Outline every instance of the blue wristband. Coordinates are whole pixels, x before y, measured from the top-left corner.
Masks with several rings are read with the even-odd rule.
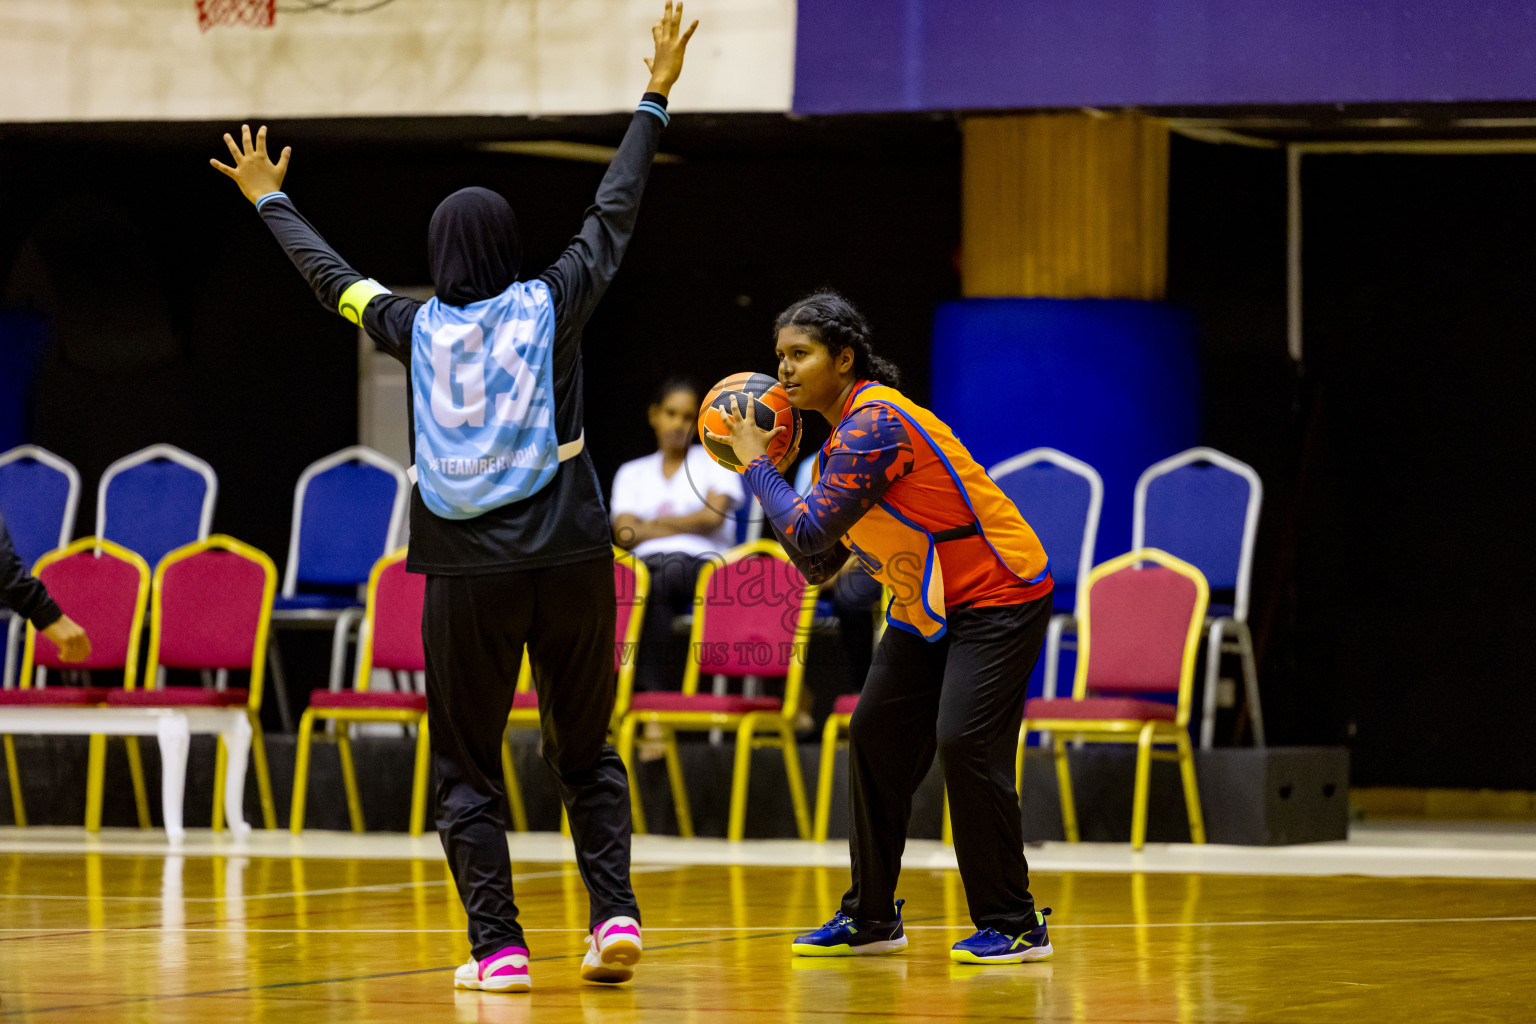
[[[661,120],[664,126],[669,125],[670,121],[669,115],[664,107],[654,101],[646,99],[641,101],[637,108],[637,112],[647,112],[652,114]]]

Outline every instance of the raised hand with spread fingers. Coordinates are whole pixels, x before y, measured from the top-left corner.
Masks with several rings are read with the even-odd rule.
[[[697,20],[693,21],[685,31],[681,29],[683,10],[682,1],[675,5],[668,0],[662,16],[651,28],[656,51],[653,57],[645,58],[645,64],[651,72],[651,79],[646,91],[658,93],[665,97],[680,75],[687,45],[698,25]]]
[[[234,160],[234,167],[224,164],[215,159],[210,159],[210,165],[235,181],[247,199],[254,204],[263,196],[281,190],[291,156],[291,147],[284,147],[277,162],[273,164],[268,155],[266,139],[267,128],[264,124],[257,131],[254,142],[249,125],[241,125],[242,145],[237,145],[230,133],[225,133],[223,138]]]

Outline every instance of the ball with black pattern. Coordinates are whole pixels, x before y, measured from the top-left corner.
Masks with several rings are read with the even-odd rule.
[[[800,412],[790,404],[787,393],[775,378],[762,373],[742,372],[727,377],[712,387],[702,402],[698,423],[699,436],[707,453],[720,465],[738,472],[745,471],[730,443],[709,438],[708,432],[723,436],[728,433],[721,412],[726,411],[738,416],[745,410],[747,396],[755,398],[756,425],[766,431],[782,425],[788,428],[769,443],[768,457],[777,464],[789,451],[798,446],[802,429]]]

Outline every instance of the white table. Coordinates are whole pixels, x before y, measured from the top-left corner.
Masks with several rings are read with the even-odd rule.
[[[158,738],[161,760],[163,818],[168,839],[179,844],[185,835],[183,809],[186,771],[191,733],[220,735],[228,752],[224,799],[226,822],[237,838],[247,836],[252,828],[243,818],[244,789],[252,732],[245,707],[154,707],[0,706],[0,734],[105,735],[152,735]]]

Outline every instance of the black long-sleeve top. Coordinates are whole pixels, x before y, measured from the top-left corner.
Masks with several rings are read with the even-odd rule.
[[[560,466],[552,481],[536,494],[467,520],[450,520],[433,514],[413,487],[408,569],[415,572],[445,575],[468,575],[543,568],[585,560],[611,552],[608,516],[590,454],[585,450]],[[538,276],[551,289],[556,321],[552,367],[558,442],[570,442],[582,434],[584,415],[581,339],[584,326],[615,275],[634,230],[641,196],[667,119],[664,96],[646,92],[601,183],[580,230],[556,262]],[[260,214],[327,309],[336,311],[343,291],[364,277],[345,262],[304,218],[285,194],[261,197]],[[413,328],[420,301],[404,296],[380,294],[367,303],[360,323],[379,348],[410,367]],[[410,429],[414,459],[415,425],[412,399]]]
[[[16,552],[2,516],[0,516],[0,602],[31,623],[39,630],[46,629],[62,617],[62,611],[48,593],[43,583],[32,576]]]

